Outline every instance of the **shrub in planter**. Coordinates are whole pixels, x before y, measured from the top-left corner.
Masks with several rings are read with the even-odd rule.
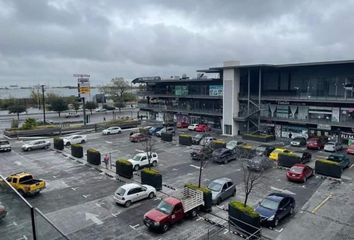
[[[131,179],[133,176],[133,170],[132,163],[127,160],[123,159],[116,161],[116,174],[117,174],[124,177]]]
[[[341,166],[337,163],[333,161],[325,160],[317,160],[315,163],[315,173],[336,178],[341,178],[341,177],[343,170]]]
[[[162,176],[158,170],[150,168],[144,168],[141,172],[141,183],[155,187],[156,190],[161,190],[162,188]]]
[[[294,164],[301,163],[301,158],[299,156],[292,154],[283,153],[279,153],[278,158],[278,165],[281,166],[289,168],[293,166]]]
[[[192,144],[192,136],[187,134],[180,134],[179,137],[179,144],[182,145],[191,146]]]
[[[245,234],[249,235],[253,234],[257,232],[256,236],[260,236],[260,232],[259,229],[261,228],[260,221],[260,215],[256,212],[255,212],[253,208],[249,206],[244,206],[243,202],[235,201],[231,201],[230,200],[228,209],[229,217],[229,221],[241,231]]]
[[[243,134],[242,137],[243,139],[248,140],[264,142],[274,141],[275,140],[275,136],[274,135],[262,134]]]
[[[64,148],[64,144],[63,139],[59,138],[54,138],[54,148],[58,150],[63,150]]]
[[[78,158],[82,158],[83,156],[83,147],[79,144],[75,144],[71,145],[71,155]]]
[[[210,190],[206,187],[204,186],[198,187],[198,185],[194,184],[186,184],[185,187],[187,187],[191,189],[198,190],[202,191],[203,193],[204,206],[200,209],[206,212],[211,212],[212,208],[212,194]]]
[[[174,136],[170,133],[161,133],[161,138],[163,141],[172,142],[172,137]]]
[[[226,148],[226,142],[223,140],[219,139],[217,140],[213,140],[211,143],[211,145],[214,150],[220,148]]]
[[[245,158],[251,158],[255,156],[256,154],[256,152],[253,145],[249,144],[243,144],[241,145],[236,147],[237,151],[237,153],[238,157]]]
[[[145,135],[148,135],[149,132],[148,129],[144,128],[139,128],[139,133],[141,133]]]
[[[95,149],[91,148],[87,150],[87,162],[92,164],[95,165],[100,165],[101,163],[101,156],[100,152]]]

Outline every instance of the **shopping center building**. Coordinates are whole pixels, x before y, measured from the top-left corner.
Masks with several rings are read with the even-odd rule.
[[[303,136],[322,135],[335,138],[339,138],[344,141],[354,137],[354,95],[353,91],[354,79],[354,60],[348,61],[336,61],[274,65],[268,64],[242,65],[236,61],[225,62],[222,67],[214,67],[197,71],[201,74],[212,74],[218,77],[210,78],[200,75],[197,79],[177,78],[165,80],[158,78],[143,78],[135,79],[135,82],[145,83],[145,89],[142,93],[149,100],[140,108],[149,112],[149,117],[158,120],[174,119],[176,121],[185,121],[189,123],[204,121],[222,129],[223,134],[232,136],[261,129],[272,129],[278,137],[288,137],[290,132],[293,136]]]

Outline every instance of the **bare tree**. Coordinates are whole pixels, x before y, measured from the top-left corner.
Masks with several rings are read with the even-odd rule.
[[[152,153],[155,143],[156,143],[153,137],[148,134],[148,130],[147,129],[143,129],[145,130],[141,133],[144,134],[146,136],[147,140],[143,142],[143,147],[144,151],[147,155],[148,159],[148,167],[150,170],[151,166],[151,163]]]
[[[263,170],[259,171],[254,171],[248,168],[247,165],[247,161],[245,158],[242,163],[243,176],[244,188],[245,195],[244,206],[248,205],[247,204],[248,198],[255,186],[263,176]]]

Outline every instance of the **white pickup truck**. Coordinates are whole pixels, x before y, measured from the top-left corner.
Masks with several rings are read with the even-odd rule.
[[[128,159],[128,161],[132,163],[133,167],[134,170],[136,171],[140,169],[140,167],[146,166],[150,165],[149,164],[148,156],[146,152],[142,152],[135,155],[132,159]],[[158,162],[158,154],[154,152],[153,151],[150,155],[150,163],[152,166],[156,166]]]

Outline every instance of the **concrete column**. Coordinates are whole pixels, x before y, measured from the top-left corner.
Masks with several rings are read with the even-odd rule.
[[[238,134],[239,127],[238,123],[233,120],[234,116],[238,116],[239,108],[239,101],[238,97],[240,89],[240,71],[237,67],[240,63],[237,61],[231,61],[229,62],[224,62],[223,79],[223,118],[222,129],[224,135],[229,135],[231,134],[226,134],[225,125],[229,125],[232,127],[232,131],[231,135],[234,136]]]

